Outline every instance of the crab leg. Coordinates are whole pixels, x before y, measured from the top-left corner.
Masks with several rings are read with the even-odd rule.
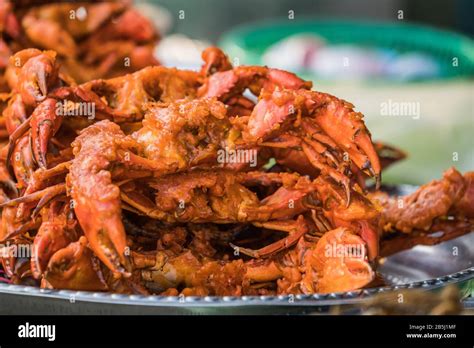
[[[275,254],[292,246],[298,242],[299,240],[308,230],[304,217],[301,215],[295,220],[263,222],[264,223],[254,222],[253,225],[260,227],[289,233],[288,236],[278,241],[257,250],[239,247],[231,243],[230,246],[240,253],[256,258],[264,258]]]
[[[120,194],[122,201],[126,203],[130,207],[136,211],[146,215],[152,218],[160,220],[166,218],[166,214],[157,209],[153,202],[146,197],[138,193],[134,192],[128,192],[121,190],[121,194]]]
[[[65,183],[59,183],[61,184],[54,185],[39,191],[10,200],[0,204],[0,208],[6,207],[10,207],[15,206],[21,203],[29,203],[43,200],[49,200],[56,196],[60,194],[66,193],[66,187]],[[46,199],[43,197],[47,197]]]
[[[346,201],[347,207],[350,203],[351,192],[350,183],[350,179],[345,176],[341,173],[327,165],[323,163],[324,159],[315,151],[313,147],[311,147],[304,142],[302,145],[304,152],[312,165],[319,169],[323,175],[328,175],[343,186],[346,194]]]
[[[16,128],[14,132],[10,135],[8,148],[8,152],[6,158],[6,166],[9,171],[11,176],[15,177],[12,164],[11,162],[11,158],[13,154],[18,141],[19,141],[24,134],[30,129],[30,123],[32,116],[28,117],[23,123]]]
[[[27,187],[22,196],[27,196],[33,193],[38,191],[44,187],[49,180],[59,175],[66,173],[68,169],[71,162],[70,161],[66,162],[63,162],[50,169],[44,169],[40,168],[33,173],[29,179],[29,182]],[[57,195],[62,194],[62,192],[58,192],[54,193],[52,192],[48,194],[45,194],[37,205],[36,209],[33,211],[32,216],[36,216],[40,210],[49,200]],[[24,219],[30,211],[32,205],[28,203],[20,203],[18,207],[17,214],[17,219]]]
[[[62,117],[58,117],[56,110],[57,100],[49,98],[39,104],[35,109],[31,117],[30,126],[31,124],[31,140],[33,149],[33,153],[37,163],[38,163],[39,167],[44,169],[47,167],[46,156],[49,142],[58,130],[62,122]]]

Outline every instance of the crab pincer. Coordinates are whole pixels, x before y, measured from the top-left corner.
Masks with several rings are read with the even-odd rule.
[[[87,239],[83,236],[76,242],[74,242],[59,250],[53,255],[49,261],[41,286],[44,287],[51,287],[55,288],[76,290],[103,291],[108,289],[107,285],[100,270],[100,265],[87,245]]]
[[[327,135],[339,145],[349,156],[359,169],[365,172],[370,176],[375,178],[377,187],[380,185],[381,175],[381,167],[379,158],[371,139],[371,136],[364,123],[362,114],[358,113],[353,110],[353,105],[330,95],[323,93],[315,92],[311,92],[313,100],[324,107],[315,110],[314,117],[317,123]]]
[[[64,207],[69,207],[68,204],[61,206],[59,201],[55,201],[47,211],[39,229],[34,239],[33,245],[34,249],[33,257],[31,261],[31,271],[34,278],[40,279],[46,270],[49,261],[55,252],[69,245],[69,244],[77,239],[73,226],[68,218],[68,209],[64,210]]]
[[[364,287],[374,279],[375,275],[367,260],[367,251],[365,243],[363,239],[349,229],[343,228],[338,228],[333,230],[326,232],[317,243],[312,252],[308,255],[310,264],[317,271],[318,275],[317,289],[319,293],[324,293],[348,291]]]
[[[73,201],[74,211],[88,241],[91,248],[97,256],[114,274],[128,277],[130,264],[125,254],[127,246],[125,230],[122,222],[120,190],[118,186],[112,183],[112,175],[109,171],[111,164],[119,160],[119,148],[127,143],[127,137],[123,134],[118,125],[108,121],[101,121],[83,131],[72,144],[76,156],[71,166],[67,181]]]
[[[41,103],[34,111],[30,122],[31,130],[31,137],[32,151],[36,161],[40,168],[46,169],[47,165],[46,156],[48,149],[49,142],[59,129],[62,122],[62,117],[57,114],[57,101],[52,98],[48,98]]]
[[[351,190],[350,184],[351,174],[347,170],[353,162],[356,168],[375,178],[378,186],[380,179],[381,168],[379,159],[371,140],[370,135],[363,121],[361,114],[354,112],[352,105],[328,94],[305,90],[278,89],[271,92],[263,91],[258,102],[248,120],[247,127],[243,133],[244,140],[265,146],[276,147],[281,147],[280,140],[284,138],[291,138],[291,144],[294,150],[304,152],[308,162],[323,175],[330,177],[344,187],[346,194],[346,204],[349,205]],[[281,159],[275,151],[277,161]]]
[[[47,98],[35,108],[31,116],[27,119],[19,126],[15,130],[10,136],[7,160],[7,167],[10,169],[12,163],[11,158],[14,153],[17,144],[24,135],[29,138],[31,148],[31,152],[36,163],[40,168],[47,169],[47,164],[46,155],[48,150],[48,146],[50,141],[59,129],[62,122],[62,117],[58,116],[57,111],[57,101],[52,98]],[[26,134],[30,129],[31,131],[29,136]]]
[[[56,53],[52,51],[45,51],[37,55],[28,59],[19,72],[18,81],[18,88],[23,101],[27,105],[34,106],[45,100],[50,89],[53,86],[58,82],[58,67],[56,63]]]

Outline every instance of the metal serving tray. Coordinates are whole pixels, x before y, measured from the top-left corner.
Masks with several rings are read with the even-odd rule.
[[[388,286],[372,288],[340,293],[305,295],[220,297],[189,297],[128,295],[94,292],[40,289],[36,287],[0,284],[0,314],[77,314],[81,315],[98,314],[161,314],[165,315],[182,314],[293,314],[326,313],[334,306],[358,305],[368,298],[382,292],[397,291],[401,289],[421,289],[432,291],[452,283],[462,284],[468,281],[474,282],[474,233],[471,233],[435,246],[417,246],[412,249],[400,252],[387,258],[378,270]],[[399,187],[397,193],[410,191],[414,188]],[[465,301],[466,307],[474,308],[474,301],[470,300]]]
[[[389,286],[366,289],[341,293],[287,296],[202,297],[151,296],[125,295],[94,292],[40,289],[36,287],[0,284],[0,314],[164,314],[169,315],[178,314],[304,314],[317,312],[322,313],[327,312],[332,306],[357,305],[365,299],[378,293],[403,289],[418,288],[430,291],[452,283],[460,283],[474,279],[474,233],[469,234],[435,246],[417,246],[410,250],[404,251],[389,257],[379,270]],[[456,246],[458,255],[453,257],[453,250]],[[466,305],[472,302],[467,301]]]

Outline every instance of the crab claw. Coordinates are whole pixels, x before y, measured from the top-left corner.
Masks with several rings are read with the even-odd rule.
[[[119,147],[131,140],[124,135],[119,126],[109,121],[101,121],[83,130],[73,143],[75,157],[66,180],[73,200],[74,209],[77,219],[89,242],[90,247],[102,262],[116,275],[130,276],[128,270],[130,266],[128,259],[125,254],[127,247],[125,230],[122,223],[120,190],[118,186],[112,183],[112,175],[108,169],[112,163],[118,160]]]
[[[127,277],[130,275],[127,271],[129,267],[129,263],[125,256],[125,252],[127,247],[125,230],[121,220],[121,205],[119,188],[115,186],[111,186],[109,192],[100,192],[100,197],[92,198],[78,193],[72,194],[75,201],[74,207],[77,218],[90,244],[91,249],[108,268],[117,273]]]
[[[7,168],[11,177],[17,179],[17,185],[19,189],[21,189],[26,186],[30,179],[33,174],[35,165],[33,155],[30,148],[29,143],[29,137],[26,135],[19,139],[19,140],[15,145],[10,138],[10,141],[8,155],[6,162]]]
[[[311,259],[311,264],[318,274],[318,292],[323,293],[349,291],[361,288],[370,283],[374,278],[374,273],[366,259],[366,246],[362,238],[345,228],[337,228],[324,234],[317,243],[313,251],[310,255]]]
[[[67,219],[65,214],[59,214],[55,216],[53,212],[48,220],[43,221],[34,239],[33,246],[34,250],[33,257],[31,261],[31,270],[34,278],[39,279],[45,271],[49,261],[54,254],[59,250],[69,245],[75,238],[73,231],[69,230],[67,224]]]
[[[357,167],[376,179],[377,186],[380,184],[381,172],[380,160],[372,142],[370,134],[364,123],[362,114],[355,112],[351,104],[324,93],[314,92],[310,92],[312,97],[310,101],[320,105],[324,103],[324,107],[316,109],[314,113],[314,117],[316,122],[326,134],[330,137],[346,152]]]
[[[58,78],[58,68],[56,62],[56,53],[52,51],[46,51],[29,59],[23,66],[19,74],[19,89],[23,102],[27,105],[34,106],[46,99],[48,92],[50,86],[54,85]]]
[[[56,110],[57,102],[55,99],[49,98],[39,104],[35,109],[32,115],[30,123],[31,129],[31,135],[32,151],[36,161],[41,168],[46,169],[47,165],[46,156],[49,142],[58,130],[62,122],[62,117],[58,117]]]
[[[70,242],[62,232],[62,229],[58,228],[58,226],[51,226],[42,224],[34,240],[34,256],[31,262],[32,273],[35,279],[39,279],[45,270],[49,260],[54,253],[60,249],[67,246]]]
[[[350,180],[347,170],[353,164],[368,175],[375,178],[378,186],[380,182],[380,162],[361,114],[354,112],[351,104],[327,94],[301,89],[278,89],[272,90],[266,89],[261,95],[249,118],[243,137],[245,141],[261,142],[265,145],[275,144],[275,140],[292,132],[294,150],[303,151],[311,165],[317,169],[324,175],[328,175],[342,185],[346,192],[346,204],[349,205],[351,197]]]
[[[222,50],[216,47],[207,47],[202,53],[202,58],[204,62],[203,66],[201,68],[200,73],[204,76],[208,76],[220,71],[224,71],[232,69],[232,66],[227,57]]]
[[[54,253],[49,262],[44,277],[42,287],[50,286],[54,288],[75,290],[98,291],[104,291],[108,289],[100,271],[100,266],[98,262],[93,256],[92,252],[87,248],[87,239],[82,236],[78,241],[70,244]]]

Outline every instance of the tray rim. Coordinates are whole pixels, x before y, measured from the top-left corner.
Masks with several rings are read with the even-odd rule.
[[[116,294],[112,293],[68,290],[44,289],[32,286],[7,284],[0,284],[0,295],[14,295],[47,298],[52,299],[70,301],[73,297],[75,302],[83,302],[122,305],[157,307],[204,307],[208,308],[219,307],[272,306],[323,306],[356,304],[379,293],[390,292],[403,289],[422,289],[426,291],[435,290],[446,285],[463,282],[474,278],[474,266],[445,276],[419,281],[390,286],[377,287],[344,292],[338,292],[325,294],[256,296],[173,296]]]

